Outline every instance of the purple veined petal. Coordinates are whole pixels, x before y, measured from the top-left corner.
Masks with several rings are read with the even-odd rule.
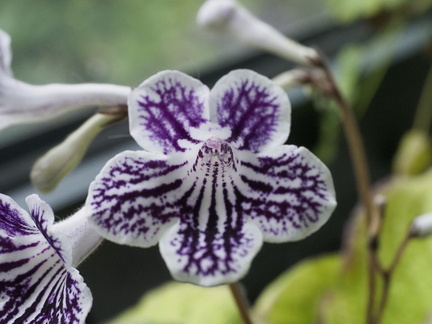
[[[198,143],[201,138],[193,138],[190,133],[190,128],[199,128],[208,121],[208,101],[209,89],[199,81],[187,75],[177,71],[163,71],[149,78],[138,87],[132,91],[128,101],[129,110],[130,132],[132,136],[142,148],[148,151],[158,153],[183,152],[189,145]]]
[[[246,273],[252,260],[262,245],[262,234],[255,225],[246,223],[241,206],[242,201],[235,183],[238,176],[237,172],[239,161],[236,156],[237,151],[231,148],[228,143],[217,138],[209,138],[200,148],[194,163],[184,184],[181,196],[176,205],[180,206],[179,215],[179,222],[164,233],[160,240],[160,250],[167,265],[175,279],[205,286],[212,286],[236,281]]]
[[[241,150],[247,150],[256,153],[271,149],[285,143],[289,135],[291,110],[289,100],[285,92],[269,79],[250,70],[236,70],[226,75],[217,82],[210,94],[210,120],[214,123],[231,129],[231,136],[227,140]]]
[[[90,221],[96,228],[102,236],[117,243],[142,247],[156,245],[164,229],[173,225],[179,214],[180,206],[176,203],[179,198],[178,193],[187,175],[187,169],[191,167],[182,155],[169,161],[165,155],[139,151],[126,151],[117,155],[107,163],[90,187],[86,205],[87,211],[90,216]]]
[[[51,208],[35,196],[31,196],[27,199],[30,209],[30,215],[22,209],[10,198],[4,195],[0,195],[0,323],[32,323],[36,324],[55,323],[76,324],[83,323],[91,307],[92,301],[91,293],[76,269],[73,268],[63,260],[70,260],[70,256],[66,256],[70,251],[65,240],[61,237],[50,232],[50,228],[54,218]]]
[[[242,278],[247,272],[254,257],[260,249],[262,245],[262,236],[261,232],[254,224],[248,223],[243,223],[237,228],[228,228],[224,231],[215,233],[199,231],[188,224],[179,222],[163,234],[159,244],[161,253],[172,275],[176,280],[193,283],[202,286],[215,286],[235,282]]]
[[[300,240],[318,230],[328,219],[336,206],[335,193],[332,178],[328,169],[320,160],[304,147],[300,147],[284,145],[267,154],[263,154],[254,161],[249,158],[242,161],[240,170],[242,185],[238,183],[243,199],[242,207],[246,216],[262,230],[264,241],[276,243]]]

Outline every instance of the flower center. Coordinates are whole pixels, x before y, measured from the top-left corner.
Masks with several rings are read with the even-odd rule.
[[[200,151],[203,153],[203,158],[210,162],[219,162],[226,166],[230,166],[233,160],[233,151],[230,146],[227,142],[217,137],[213,136],[206,140],[205,144],[202,147]]]

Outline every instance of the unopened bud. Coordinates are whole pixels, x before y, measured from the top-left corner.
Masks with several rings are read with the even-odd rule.
[[[428,213],[419,216],[414,219],[412,223],[410,231],[410,235],[413,237],[423,237],[428,236],[432,234],[432,213]]]
[[[288,38],[271,26],[256,17],[246,9],[233,0],[207,0],[200,9],[197,16],[197,21],[199,25],[228,35],[248,46],[269,52],[300,64],[308,65],[312,65],[316,62],[319,55],[314,49],[304,46]]]
[[[272,79],[273,82],[285,90],[288,90],[293,87],[307,83],[310,78],[308,72],[300,69],[295,69],[293,70],[287,71],[280,74],[276,76]]]
[[[64,141],[50,150],[44,155],[36,161],[31,171],[30,177],[33,185],[42,193],[47,193],[52,191],[64,177],[80,163],[89,146],[95,137],[107,126],[116,121],[125,118],[121,115],[105,114],[98,113],[91,117],[75,131],[68,136]]]
[[[416,130],[412,130],[406,133],[405,133],[401,141],[393,163],[393,168],[396,173],[406,175],[415,175],[420,173],[425,170],[429,163],[431,158],[431,149],[428,135],[423,132]]]

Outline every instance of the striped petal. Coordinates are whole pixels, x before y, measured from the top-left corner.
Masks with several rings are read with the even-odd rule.
[[[266,155],[260,155],[254,159],[250,158],[241,162],[240,175],[242,183],[239,187],[243,197],[242,208],[246,216],[262,230],[265,242],[279,242],[294,241],[302,239],[319,229],[329,218],[336,205],[334,188],[330,172],[324,164],[308,150],[302,147],[284,145]]]
[[[54,220],[54,216],[50,207],[34,195],[28,197],[27,202],[31,211],[30,215],[22,209],[10,198],[4,195],[0,195],[0,323],[63,323],[67,324],[84,323],[92,303],[91,293],[76,269],[70,267],[71,252],[67,243],[60,235],[53,235],[50,230]]]
[[[126,151],[116,156],[107,163],[90,187],[86,205],[91,216],[90,221],[95,225],[102,236],[117,243],[135,246],[146,247],[157,244],[163,230],[167,227],[172,226],[179,214],[180,207],[177,203],[179,189],[183,183],[183,178],[187,177],[187,167],[190,167],[184,155],[178,156],[168,160],[166,156],[142,151]]]
[[[198,143],[199,139],[191,136],[191,128],[197,129],[208,121],[208,108],[207,104],[209,89],[198,80],[177,71],[164,71],[153,76],[145,81],[130,94],[128,102],[130,122],[130,133],[140,146],[148,151],[167,154],[171,152],[182,152],[192,144]]]
[[[210,106],[210,120],[214,123],[219,125],[223,128],[228,127],[231,131],[231,135],[226,140],[234,145],[239,149],[246,150],[256,153],[271,149],[285,143],[288,137],[290,126],[290,116],[291,112],[289,100],[285,92],[279,87],[274,84],[271,80],[252,71],[246,70],[237,70],[228,74],[219,80],[211,91]]]
[[[212,286],[237,281],[247,272],[251,261],[262,245],[262,236],[259,229],[254,225],[245,222],[238,190],[234,184],[239,181],[237,172],[238,164],[237,151],[233,149],[224,141],[217,138],[210,138],[201,147],[191,170],[182,195],[176,204],[182,207],[179,216],[179,222],[165,233],[160,240],[160,248],[163,257],[174,278],[204,286]]]
[[[253,258],[260,249],[262,244],[262,239],[260,230],[253,224],[240,222],[234,227],[227,225],[223,232],[203,231],[197,230],[192,224],[184,223],[178,223],[167,231],[162,237],[160,243],[160,247],[161,253],[172,275],[176,280],[192,283],[203,286],[213,286],[235,282],[242,278],[247,272]]]

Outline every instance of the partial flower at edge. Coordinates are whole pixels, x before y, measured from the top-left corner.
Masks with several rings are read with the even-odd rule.
[[[32,323],[36,324],[49,323],[76,324],[84,323],[92,304],[91,292],[84,282],[82,277],[74,267],[84,259],[101,241],[101,237],[89,226],[83,209],[60,223],[54,225],[54,215],[52,209],[36,195],[28,196],[26,200],[30,211],[29,213],[16,204],[10,197],[0,194],[0,323]]]

